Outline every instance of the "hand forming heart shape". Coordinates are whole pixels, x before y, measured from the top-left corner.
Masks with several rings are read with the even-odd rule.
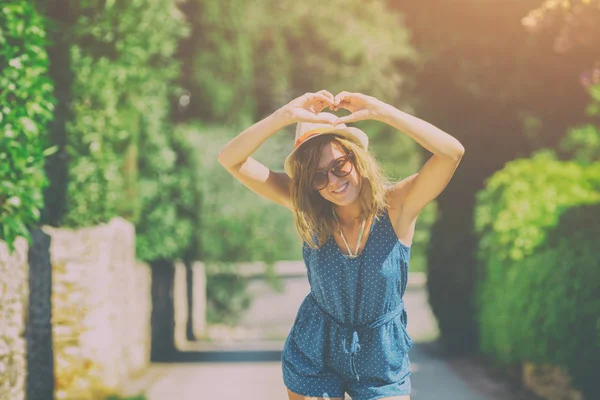
[[[322,90],[316,93],[308,93],[295,99],[287,105],[283,107],[284,115],[293,122],[302,122],[300,121],[323,123],[329,123],[335,126],[341,124],[368,119],[380,119],[387,104],[373,97],[359,93],[355,93],[344,91],[335,96],[326,90]],[[326,107],[334,111],[341,109],[349,110],[351,114],[341,117],[326,112],[322,112]]]
[[[379,100],[371,96],[365,95],[361,93],[355,93],[344,91],[334,97],[333,109],[330,105],[330,107],[333,111],[337,111],[342,108],[351,112],[351,114],[343,117],[338,118],[335,122],[336,125],[339,124],[358,121],[368,119],[375,119],[380,116],[385,104]]]

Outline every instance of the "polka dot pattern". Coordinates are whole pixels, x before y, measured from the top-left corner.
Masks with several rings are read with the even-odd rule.
[[[343,254],[332,236],[320,249],[312,249],[305,243],[303,247],[303,254],[311,290],[302,303],[282,351],[282,364],[284,383],[292,392],[311,397],[343,397],[346,392],[355,400],[368,400],[391,396],[409,395],[411,390],[409,351],[413,344],[406,330],[407,316],[402,299],[406,289],[410,249],[396,237],[387,210],[373,222],[364,250],[354,260]],[[391,318],[379,326],[369,328],[365,327],[387,314]]]

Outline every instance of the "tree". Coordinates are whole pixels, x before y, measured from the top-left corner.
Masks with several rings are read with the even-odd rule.
[[[587,96],[575,78],[583,65],[590,65],[591,53],[571,53],[568,61],[554,51],[554,36],[547,34],[532,36],[521,24],[522,17],[539,4],[538,0],[492,0],[488,1],[464,0],[456,2],[389,0],[390,5],[406,14],[406,21],[413,34],[413,43],[425,60],[417,72],[415,90],[420,99],[418,110],[419,115],[457,137],[466,148],[466,154],[450,185],[438,198],[439,218],[433,226],[428,253],[428,287],[432,308],[438,320],[443,339],[450,349],[460,352],[477,350],[476,304],[473,295],[474,284],[479,273],[475,253],[478,241],[473,229],[473,212],[476,194],[490,175],[510,160],[527,156],[537,149],[544,147],[555,148],[569,126],[583,119]]]

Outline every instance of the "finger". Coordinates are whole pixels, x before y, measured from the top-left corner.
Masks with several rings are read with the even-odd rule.
[[[332,103],[329,98],[328,99],[325,95],[321,95],[324,97],[315,98],[314,105],[318,108],[317,112],[320,112],[325,108],[329,106],[330,108],[332,105]]]
[[[338,111],[340,109],[345,109],[351,112],[355,111],[356,107],[351,104],[351,101],[347,100],[341,100],[338,105],[335,105],[333,109],[334,111]]]
[[[356,110],[353,109],[350,109],[351,105],[352,107],[351,100],[341,100],[338,106],[336,107],[339,109],[341,108],[346,109],[352,112]]]
[[[325,123],[332,124],[338,117],[334,114],[323,112],[316,114],[314,114],[306,110],[302,111],[299,111],[297,115],[299,120],[301,121],[317,123]]]
[[[341,124],[345,124],[350,122],[354,122],[362,120],[369,118],[369,114],[368,110],[365,109],[361,109],[349,115],[343,117],[337,118],[335,122],[333,123],[336,125]]]
[[[317,114],[323,111],[329,104],[329,102],[321,99],[317,99],[316,102],[310,105],[309,108],[314,114]]]
[[[329,100],[329,104],[333,104],[334,100],[334,95],[328,91],[326,90],[322,90],[317,93],[319,93],[325,95]]]
[[[349,99],[351,97],[351,93],[346,91],[343,91],[336,95],[334,99],[334,105],[337,106],[338,106],[341,101]]]
[[[317,93],[309,93],[307,96],[306,101],[309,102],[322,101],[328,104],[331,103],[330,99],[328,98],[326,94],[319,92]]]
[[[334,121],[334,125],[338,125],[345,124],[351,122],[355,122],[355,118],[354,114],[350,114],[350,115],[338,118]]]
[[[319,106],[319,112],[320,112],[324,109],[328,107],[330,108],[333,107],[332,103],[333,102],[328,99],[327,101],[320,101]]]
[[[335,121],[339,118],[335,115],[330,113],[324,112],[323,112],[314,116],[314,120],[313,122],[323,123],[327,123],[333,125]]]

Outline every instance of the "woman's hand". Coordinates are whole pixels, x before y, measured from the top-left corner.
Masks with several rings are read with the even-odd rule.
[[[321,111],[327,107],[332,108],[334,101],[334,96],[326,90],[322,90],[316,93],[307,93],[293,100],[289,103],[278,110],[279,115],[288,123],[302,122],[325,123],[333,124],[337,118],[335,115]]]
[[[334,123],[334,125],[368,119],[382,120],[385,119],[385,114],[390,106],[374,97],[358,93],[353,93],[344,91],[335,96],[332,110],[336,111],[342,108],[351,112],[351,114],[337,119]]]

